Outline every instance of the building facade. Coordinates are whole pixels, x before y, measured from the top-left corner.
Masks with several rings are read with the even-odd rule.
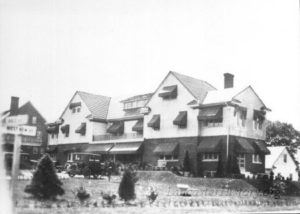
[[[10,109],[2,113],[1,118],[1,124],[4,131],[2,135],[2,140],[4,152],[11,154],[13,151],[13,147],[15,139],[15,135],[6,133],[5,132],[9,125],[7,123],[7,118],[11,116],[22,115],[27,115],[28,121],[25,125],[33,127],[36,127],[36,136],[27,136],[21,135],[21,151],[24,155],[28,155],[31,160],[38,160],[44,152],[47,145],[48,135],[46,129],[46,121],[44,118],[34,106],[31,102],[28,102],[23,105],[19,107],[19,97],[11,97],[11,102]]]
[[[72,152],[87,152],[100,153],[104,156],[125,163],[142,163],[154,166],[163,167],[182,166],[185,154],[189,154],[192,173],[199,176],[215,176],[219,162],[224,162],[224,168],[229,159],[234,159],[237,163],[241,172],[246,175],[265,172],[265,155],[269,153],[265,143],[265,119],[268,109],[251,86],[240,89],[234,88],[234,76],[230,74],[224,74],[224,89],[218,90],[207,82],[174,72],[169,72],[153,93],[120,98],[114,98],[91,94],[84,92],[76,92],[57,122],[49,124],[49,145],[61,154],[57,156],[62,162],[73,161]],[[85,126],[84,136],[80,131]]]

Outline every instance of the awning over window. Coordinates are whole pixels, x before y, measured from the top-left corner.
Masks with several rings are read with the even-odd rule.
[[[88,146],[88,143],[77,143],[80,145],[72,144],[60,145],[58,146],[58,150],[64,152],[81,152],[85,151]]]
[[[53,154],[58,152],[58,147],[56,146],[49,146],[46,148],[46,152],[45,153]]]
[[[256,150],[257,153],[268,154],[270,154],[270,152],[267,147],[265,143],[266,142],[260,141],[256,140],[258,141],[253,141],[253,145]]]
[[[207,108],[201,109],[199,115],[198,114],[198,119],[199,121],[214,120],[222,120],[223,116],[223,108],[221,107],[210,107],[212,108]]]
[[[70,125],[68,124],[61,127],[61,129],[62,133],[67,134],[69,134],[69,129]]]
[[[108,127],[107,132],[113,134],[119,133],[123,133],[124,131],[124,123],[122,122],[116,122],[114,123]]]
[[[147,125],[149,126],[147,127],[152,127],[154,129],[159,129],[160,127],[160,115],[153,115],[152,119],[149,121]]]
[[[265,117],[265,113],[263,111],[255,110],[254,109],[253,118],[255,120],[260,119],[258,120],[264,121]]]
[[[244,138],[236,137],[235,151],[238,153],[256,153],[256,151],[252,144],[249,140]]]
[[[81,124],[75,131],[75,133],[78,133],[82,135],[85,135],[86,131],[86,123],[81,123]]]
[[[214,152],[216,153],[221,152],[222,142],[222,137],[204,137],[200,142],[199,146],[198,147],[198,152],[203,153],[210,152]]]
[[[132,127],[132,131],[142,132],[143,130],[143,120],[138,120],[140,121],[137,121],[135,125]]]
[[[49,134],[57,134],[59,131],[59,125],[56,124],[52,125],[53,124],[49,125],[48,124],[47,131]]]
[[[176,155],[177,152],[178,154],[178,143],[170,142],[164,142],[166,143],[161,143],[157,145],[153,152],[160,155]]]
[[[142,142],[131,142],[127,143],[116,143],[113,148],[108,152],[111,154],[134,154],[138,153],[139,150],[142,144]]]
[[[90,152],[101,153],[105,154],[109,152],[109,151],[113,146],[115,144],[89,144],[88,148],[84,151],[86,152]]]
[[[74,102],[76,103],[72,103],[69,105],[69,109],[75,108],[76,107],[81,106],[81,102]]]
[[[159,97],[166,98],[176,98],[177,96],[177,85],[173,85],[171,86],[167,86],[163,88],[163,92],[159,93]]]
[[[173,122],[174,125],[177,125],[181,127],[186,127],[187,125],[187,111],[180,111],[179,113]]]

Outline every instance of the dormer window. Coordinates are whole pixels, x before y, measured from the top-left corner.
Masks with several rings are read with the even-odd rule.
[[[163,87],[161,94],[160,92],[158,96],[163,98],[164,99],[175,99],[177,96],[177,85],[171,85],[173,86],[169,86]]]
[[[73,102],[75,103],[71,103],[69,106],[69,108],[72,112],[73,113],[80,112],[81,108],[81,102]]]

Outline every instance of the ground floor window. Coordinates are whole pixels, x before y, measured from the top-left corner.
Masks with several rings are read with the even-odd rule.
[[[253,154],[252,157],[252,161],[253,163],[257,163],[261,164],[262,162],[262,160],[261,155],[257,154]]]
[[[160,155],[159,158],[159,160],[176,160],[179,158],[175,155]]]
[[[245,169],[245,154],[237,154],[237,157],[238,165],[240,169],[241,170]]]
[[[201,160],[206,161],[218,161],[219,159],[219,154],[217,153],[204,153],[203,155],[203,159]]]
[[[204,171],[204,176],[209,177],[215,177],[216,173],[216,171]]]
[[[68,153],[67,161],[72,162],[73,160],[73,154],[72,153]]]

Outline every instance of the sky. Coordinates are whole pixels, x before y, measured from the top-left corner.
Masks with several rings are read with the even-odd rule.
[[[234,85],[241,88],[251,85],[264,102],[272,111],[267,115],[268,119],[291,123],[300,131],[300,42],[300,26],[299,1],[293,0],[181,0],[42,0],[0,0],[0,112],[9,108],[11,96],[19,96],[21,105],[29,100],[49,122],[58,118],[76,90],[80,90],[108,96],[117,96],[153,92],[169,71],[174,71],[207,81],[218,89],[223,89],[223,73],[229,72],[235,75]]]

